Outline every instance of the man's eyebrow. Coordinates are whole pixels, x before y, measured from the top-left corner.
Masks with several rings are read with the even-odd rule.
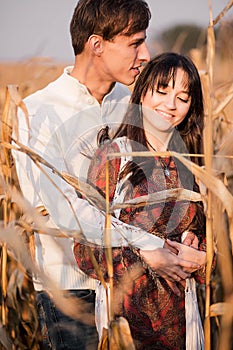
[[[136,38],[132,39],[131,44],[138,43],[140,44],[141,43],[145,42],[146,38],[147,37],[142,37],[144,38]]]

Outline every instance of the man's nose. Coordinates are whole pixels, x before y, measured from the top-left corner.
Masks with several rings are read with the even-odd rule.
[[[148,48],[145,42],[140,45],[138,57],[141,62],[149,62],[150,58],[150,56]]]

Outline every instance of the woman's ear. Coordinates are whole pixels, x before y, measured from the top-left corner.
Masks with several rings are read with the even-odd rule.
[[[103,51],[103,40],[102,36],[94,34],[93,34],[89,37],[88,42],[89,47],[93,54],[100,56]]]

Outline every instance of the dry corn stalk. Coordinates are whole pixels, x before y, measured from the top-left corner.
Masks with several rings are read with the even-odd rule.
[[[207,73],[205,86],[207,91],[206,95],[207,99],[206,103],[207,107],[206,123],[204,137],[205,161],[206,170],[210,175],[212,170],[213,148],[213,130],[214,108],[214,85],[213,81],[214,77],[215,43],[214,26],[233,4],[233,0],[230,0],[225,8],[215,20],[213,20],[212,7],[211,0],[209,0],[209,5],[210,23],[208,28],[207,43]],[[205,321],[205,350],[211,350],[211,335],[210,312],[211,301],[210,299],[211,293],[210,289],[211,275],[211,266],[214,252],[213,251],[214,244],[213,229],[214,225],[213,204],[215,200],[215,194],[213,197],[213,189],[208,189],[206,224],[207,230],[207,256],[206,279],[206,301],[205,314],[206,312]],[[222,325],[224,325],[224,335],[220,333],[219,350],[230,350],[231,333],[233,317],[228,317],[228,313],[222,316]],[[231,244],[233,241],[232,239],[233,235],[232,214],[228,204],[228,212],[227,210]],[[223,285],[226,292],[230,287],[231,293],[233,293],[232,278],[232,266],[231,261],[232,257],[228,257],[227,262],[229,264],[231,276],[227,275],[230,279],[230,286],[228,289],[223,281]],[[230,203],[231,199],[226,193],[226,198],[222,198],[221,206],[224,205],[222,201],[228,199]],[[228,293],[225,293],[224,297],[228,300]],[[225,274],[225,271],[221,270],[222,276]],[[228,104],[228,99],[223,102]]]
[[[221,112],[221,111],[229,102],[232,98],[232,93],[230,89],[229,94],[225,94],[226,97],[224,101],[216,104],[215,101],[212,101],[214,105],[212,107],[212,115],[213,119],[217,118],[217,114]],[[230,300],[229,308],[226,308],[226,304],[224,303],[220,305],[210,305],[210,316],[214,315],[222,315],[226,314],[225,310],[230,311],[230,306],[232,306],[232,301]],[[219,16],[213,21],[213,25],[218,22],[232,5],[233,1],[229,1],[228,4]],[[2,327],[0,330],[0,340],[5,339],[5,344],[8,344],[7,348],[10,348],[9,343],[10,345],[9,339],[7,339],[7,335],[4,337],[4,330]],[[231,201],[227,193],[226,205],[224,202],[224,206],[228,208],[228,213],[231,212],[230,207],[230,203]],[[220,185],[218,198],[220,201],[224,200],[224,195],[225,191],[221,192],[222,187]],[[213,227],[217,227],[216,223],[218,223],[215,217],[215,211],[212,216],[214,221]],[[211,181],[211,185],[209,185],[209,190],[214,189],[215,183]],[[232,143],[230,136],[229,139],[228,146],[230,147]],[[213,205],[215,202],[215,198],[210,201]],[[223,209],[219,209],[222,214],[224,211]],[[224,276],[227,280],[228,273]],[[227,347],[222,346],[222,349],[227,349]],[[216,229],[216,232],[220,232],[219,229]],[[61,234],[60,232],[56,232],[57,235]],[[6,166],[6,171],[10,170]],[[46,234],[52,234],[47,232],[43,232]],[[65,235],[71,233],[65,232]],[[219,244],[224,242],[219,242],[219,237],[218,242]],[[230,230],[231,236],[232,234],[232,230]],[[205,172],[203,176],[205,179]],[[206,181],[208,185],[208,178]],[[68,174],[62,174],[65,176]],[[226,336],[225,339],[229,339]],[[219,151],[221,152],[222,147]],[[227,314],[230,315],[229,311]],[[226,154],[225,152],[221,154]],[[214,237],[214,231],[213,234]],[[208,88],[207,89],[209,92]],[[221,332],[220,335],[221,337]],[[207,199],[206,200],[207,203]]]
[[[205,170],[194,165],[179,154],[172,153],[172,155],[176,157],[186,165],[189,164],[188,166],[195,175],[200,178],[203,183],[212,191],[214,191],[214,194],[220,197],[228,213],[229,217],[232,217],[232,197],[225,187],[223,183],[210,174],[208,174]],[[71,184],[82,193],[88,198],[90,193],[90,202],[95,203],[100,202],[92,199],[95,198],[95,191],[90,191],[90,186],[88,188],[89,195],[85,192],[87,189],[82,187],[82,183],[75,178],[67,174],[60,174],[57,170],[53,168],[54,173],[55,172]],[[145,200],[149,200],[142,197],[140,201],[129,203],[127,203],[135,206],[139,206],[143,204]],[[159,198],[159,193],[154,195],[155,199],[153,200],[158,200],[157,195]],[[149,152],[145,152],[145,156],[149,156],[152,154]],[[44,164],[50,167],[52,166],[48,164],[43,160]],[[184,193],[180,195],[182,200],[186,197],[183,197]],[[29,156],[31,151],[27,149],[27,153]],[[165,192],[165,197],[170,194]],[[33,157],[37,156],[33,153],[32,153]],[[200,200],[200,197],[198,196],[197,200]],[[140,153],[141,157],[143,155]],[[135,155],[134,153],[130,155]]]
[[[19,106],[26,112],[26,110],[18,91],[18,87],[10,85],[6,90],[6,100],[1,120],[1,143],[0,147],[1,169],[1,219],[1,275],[2,297],[0,308],[1,308],[0,347],[4,347],[8,349],[22,348],[26,346],[31,349],[38,349],[39,344],[38,323],[38,318],[34,303],[34,296],[31,281],[26,269],[16,258],[16,256],[11,254],[7,240],[4,240],[3,236],[5,232],[10,232],[13,236],[13,241],[15,242],[17,234],[12,223],[19,217],[21,213],[18,207],[9,194],[9,188],[16,188],[18,185],[17,178],[10,150],[2,145],[11,141],[12,128],[17,122],[16,113]],[[24,240],[20,243],[25,250]],[[27,324],[31,324],[30,328]]]

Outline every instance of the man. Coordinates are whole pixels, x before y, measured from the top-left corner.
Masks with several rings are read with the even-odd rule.
[[[130,94],[126,85],[132,84],[139,73],[141,65],[149,60],[149,53],[145,42],[147,29],[151,15],[147,4],[142,0],[80,0],[75,8],[70,27],[75,59],[74,67],[67,67],[62,75],[48,86],[25,99],[30,118],[30,129],[27,127],[24,116],[19,114],[19,141],[39,154],[55,168],[61,171],[84,178],[92,148],[97,146],[97,132],[106,126],[113,132],[122,119],[126,109]],[[45,207],[49,214],[46,218],[48,227],[55,227],[82,231],[89,240],[99,243],[104,227],[104,215],[78,196],[74,189],[47,168],[42,171],[25,155],[15,152],[15,156],[20,185],[24,195],[31,205],[36,208]],[[55,238],[49,235],[35,234],[36,260],[40,269],[53,280],[54,285],[90,305],[90,316],[94,314],[95,281],[89,278],[78,269],[72,251],[73,240],[68,238]],[[34,276],[34,284],[38,297],[38,308],[45,347],[52,349],[97,349],[98,340],[95,325],[87,324],[80,313],[75,320],[61,312],[55,304],[46,284],[40,276]],[[179,280],[189,276],[181,267],[195,267],[193,263],[186,262],[172,254],[165,248],[161,254],[160,266],[153,259],[153,249],[165,246],[163,241],[136,228],[128,227],[113,218],[112,245],[127,244],[124,235],[125,230],[131,233],[131,243],[137,247],[145,250],[144,255],[152,267],[158,267],[158,273],[171,280],[175,277]]]

